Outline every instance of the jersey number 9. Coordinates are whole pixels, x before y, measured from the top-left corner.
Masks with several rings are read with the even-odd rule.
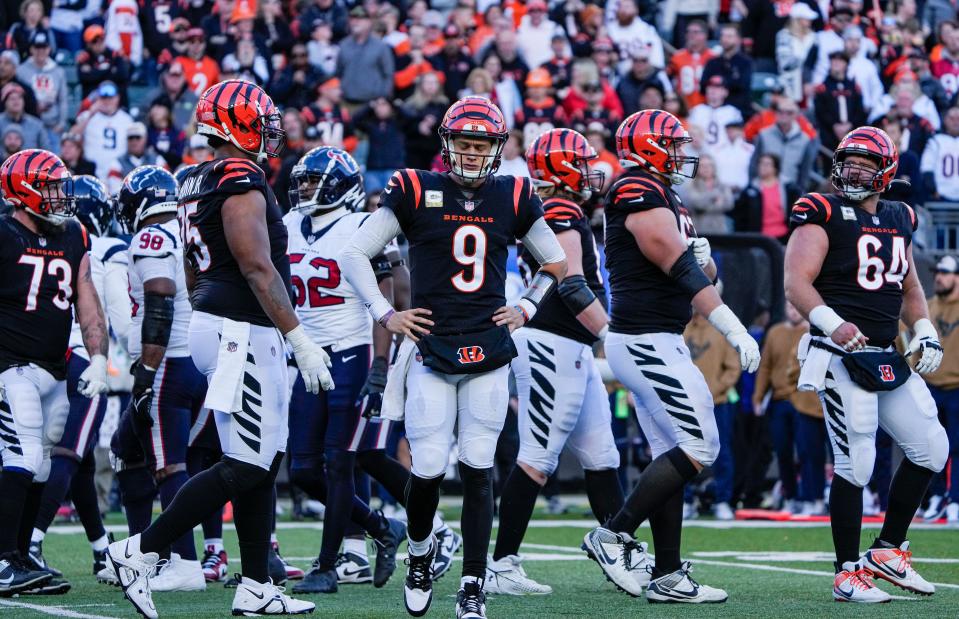
[[[452,254],[457,263],[469,268],[460,271],[450,278],[454,286],[459,292],[469,293],[475,292],[481,288],[485,278],[485,261],[487,250],[487,238],[485,232],[476,225],[465,225],[458,228],[452,238]]]

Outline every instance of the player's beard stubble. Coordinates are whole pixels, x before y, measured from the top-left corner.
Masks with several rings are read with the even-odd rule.
[[[56,223],[37,217],[35,217],[34,220],[40,236],[49,237],[53,237],[58,236],[63,233],[66,227],[66,220]]]

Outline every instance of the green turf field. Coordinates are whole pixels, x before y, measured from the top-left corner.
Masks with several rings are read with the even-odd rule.
[[[554,594],[539,598],[489,597],[487,614],[493,619],[555,618],[622,619],[639,615],[654,617],[914,617],[959,618],[959,529],[918,527],[910,535],[918,569],[929,581],[946,584],[931,598],[920,598],[884,585],[893,594],[902,596],[888,605],[866,607],[833,603],[831,596],[830,534],[827,525],[807,528],[762,525],[736,528],[706,528],[713,523],[704,520],[685,529],[683,554],[695,563],[695,576],[703,582],[727,589],[731,597],[725,605],[706,607],[667,607],[628,597],[606,582],[598,567],[578,549],[588,521],[536,519],[527,536],[525,567],[531,576],[554,587]],[[118,589],[96,583],[90,572],[90,551],[82,533],[60,534],[51,531],[43,545],[46,559],[64,571],[75,587],[67,596],[0,599],[0,618],[53,616],[83,618],[130,617],[134,613]],[[314,615],[342,619],[405,618],[401,589],[403,573],[399,567],[390,583],[380,591],[369,585],[344,586],[336,596],[312,596],[318,607]],[[229,617],[232,594],[217,583],[203,593],[154,594],[161,617]],[[278,535],[283,553],[299,566],[307,566],[320,545],[317,523],[283,523]],[[427,617],[452,617],[459,570],[458,562],[437,586],[433,606]],[[239,568],[235,532],[225,531],[232,568]],[[878,531],[866,528],[862,543],[864,549]],[[648,529],[641,529],[640,536],[648,535]]]

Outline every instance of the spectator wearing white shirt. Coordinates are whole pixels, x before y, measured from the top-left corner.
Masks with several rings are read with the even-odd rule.
[[[642,46],[648,49],[650,54],[650,62],[657,68],[665,68],[665,57],[662,40],[656,28],[642,20],[639,16],[635,0],[619,0],[614,20],[607,23],[607,34],[621,50],[632,51],[633,46]],[[625,72],[628,68],[628,60],[626,65],[620,72]]]
[[[850,60],[848,71],[848,76],[854,80],[859,86],[863,96],[863,102],[865,109],[870,110],[877,104],[885,92],[875,62],[861,54],[863,35],[862,30],[857,26],[850,26],[843,32],[844,48]]]
[[[107,179],[109,188],[109,174],[117,159],[127,153],[127,133],[134,120],[127,112],[119,107],[119,93],[114,82],[106,81],[99,86],[96,92],[97,98],[92,108],[79,117],[74,131],[82,132],[85,153],[86,157],[96,165],[96,175],[102,179]]]
[[[904,91],[908,90],[913,101],[911,108],[913,114],[927,120],[937,132],[942,126],[939,112],[932,100],[921,91],[915,74],[908,70],[904,70],[897,74],[894,85],[888,94],[883,95],[869,113],[868,122],[873,124],[895,107],[901,107],[899,99],[905,97]]]
[[[942,200],[952,202],[959,202],[959,106],[948,109],[943,118],[944,131],[935,135],[928,141],[921,158],[920,169],[925,187],[931,200]]]
[[[508,140],[504,146],[500,165],[494,175],[501,176],[529,177],[530,175],[523,149],[523,133],[519,130],[515,129],[509,133]]]
[[[735,107],[726,103],[729,92],[727,88],[725,79],[720,75],[714,75],[707,81],[705,91],[706,102],[696,106],[690,111],[688,122],[699,127],[704,131],[704,151],[712,155],[717,148],[728,144],[726,128],[730,123],[743,123],[742,113]]]
[[[813,74],[813,83],[818,84],[824,81],[829,72],[829,56],[836,51],[844,51],[845,47],[843,36],[845,29],[852,24],[855,15],[852,9],[847,6],[840,6],[834,8],[830,17],[828,27],[816,33],[816,44],[818,51],[818,59]],[[875,54],[877,50],[875,43],[867,38],[862,40],[859,53],[862,57],[867,58]]]
[[[727,143],[715,147],[712,152],[714,158],[719,164],[717,168],[717,178],[722,184],[731,188],[734,196],[738,196],[741,191],[749,185],[749,166],[755,147],[745,140],[743,121],[732,121],[726,125]]]
[[[527,5],[527,14],[522,19],[517,32],[518,45],[521,53],[530,69],[535,69],[551,59],[553,55],[551,45],[553,37],[557,35],[564,35],[563,29],[557,24],[549,19],[547,15],[547,3],[543,0],[528,0]],[[567,44],[566,57],[570,54]]]
[[[810,79],[810,56],[815,46],[816,36],[812,29],[812,23],[817,17],[816,11],[809,5],[798,2],[791,7],[787,25],[777,33],[775,51],[780,83],[784,85],[786,94],[796,101],[802,101],[812,87]]]

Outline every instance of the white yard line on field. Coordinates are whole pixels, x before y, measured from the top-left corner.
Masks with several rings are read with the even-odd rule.
[[[29,609],[43,614],[78,619],[115,619],[114,617],[76,612],[69,609],[71,607],[59,606],[46,606],[15,601],[7,600],[0,600],[0,607],[17,608]],[[111,604],[100,605],[79,605],[74,607],[87,606],[114,606]]]
[[[809,551],[805,552],[793,551],[746,551],[725,550],[721,551],[694,551],[690,553],[693,557],[707,559],[719,559],[726,558],[749,562],[754,561],[779,563],[826,562],[833,562],[834,553],[819,551]],[[912,562],[920,564],[926,563],[955,564],[959,563],[959,558],[947,558],[913,557]]]

